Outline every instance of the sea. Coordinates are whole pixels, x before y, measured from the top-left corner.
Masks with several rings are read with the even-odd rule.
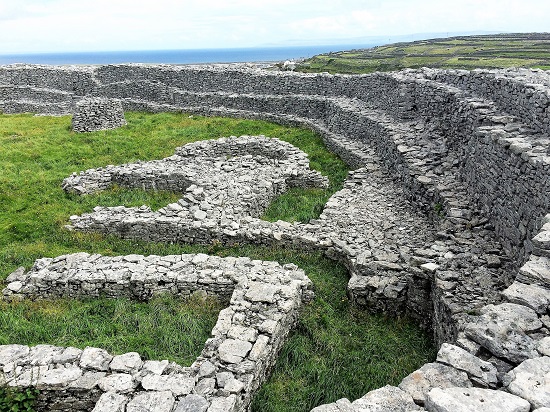
[[[378,44],[350,44],[345,45],[274,47],[207,49],[169,50],[126,51],[50,53],[18,54],[0,55],[0,64],[26,63],[31,64],[64,65],[116,64],[121,63],[154,63],[177,64],[224,63],[249,62],[274,62],[305,59],[323,53],[374,47]]]

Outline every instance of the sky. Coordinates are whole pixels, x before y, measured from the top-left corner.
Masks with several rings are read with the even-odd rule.
[[[284,0],[0,0],[0,54],[46,52],[148,50],[253,47],[299,45],[356,44],[371,36],[395,36],[422,33],[490,32],[550,32],[550,0]]]

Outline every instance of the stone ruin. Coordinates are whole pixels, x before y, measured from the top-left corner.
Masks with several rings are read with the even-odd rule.
[[[353,303],[368,310],[408,316],[432,331],[439,348],[437,359],[407,376],[397,387],[385,386],[351,402],[346,399],[314,408],[314,412],[404,411],[547,411],[550,406],[550,389],[545,382],[550,369],[550,178],[550,73],[539,70],[413,70],[357,76],[277,72],[235,65],[184,66],[121,65],[86,67],[12,66],[0,67],[0,109],[7,113],[27,111],[56,114],[70,113],[82,97],[117,98],[125,110],[176,111],[271,120],[290,125],[306,125],[321,134],[327,146],[354,168],[341,190],[331,197],[319,218],[308,223],[264,222],[258,218],[274,196],[294,185],[324,186],[327,181],[307,167],[307,156],[289,145],[262,137],[229,138],[183,146],[164,160],[89,170],[64,179],[63,189],[86,195],[115,183],[128,187],[165,188],[182,193],[182,199],[155,212],[145,208],[97,208],[91,213],[71,217],[70,229],[115,234],[122,237],[171,242],[268,244],[320,250],[345,264],[351,275],[347,290]],[[201,355],[189,369],[160,362],[142,361],[136,353],[112,358],[102,350],[10,345],[0,348],[4,384],[21,387],[34,384],[42,388],[41,409],[75,410],[246,411],[253,392],[261,384],[302,304],[312,298],[307,277],[297,268],[239,258],[225,262],[205,255],[157,257],[131,256],[109,258],[81,254],[38,260],[30,271],[20,270],[8,277],[5,299],[107,294],[145,299],[159,292],[184,296],[199,291],[230,299]],[[238,279],[231,274],[233,266],[244,261],[251,268]],[[267,319],[272,329],[258,326]]]
[[[116,99],[94,98],[85,98],[76,103],[72,120],[72,129],[76,132],[89,132],[115,129],[123,126],[127,124],[125,119],[122,105],[120,101]]]

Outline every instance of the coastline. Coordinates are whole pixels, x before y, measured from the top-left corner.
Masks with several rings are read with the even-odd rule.
[[[364,48],[374,46],[369,44],[359,45],[320,45],[319,46],[246,48],[224,49],[162,50],[88,52],[46,53],[5,54],[0,56],[0,65],[23,63],[21,64],[76,65],[123,64],[133,63],[156,64],[185,65],[193,64],[258,63],[264,64],[290,60],[299,60],[308,58],[318,54],[348,50],[359,47]]]

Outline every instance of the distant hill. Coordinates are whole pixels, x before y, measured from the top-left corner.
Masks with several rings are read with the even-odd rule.
[[[550,33],[523,33],[519,34],[501,34],[462,36],[397,43],[365,49],[359,49],[318,55],[304,61],[298,65],[297,70],[305,72],[360,73],[369,73],[377,71],[391,71],[406,68],[418,68],[422,67],[471,69],[476,68],[491,68],[524,67],[550,69]]]

